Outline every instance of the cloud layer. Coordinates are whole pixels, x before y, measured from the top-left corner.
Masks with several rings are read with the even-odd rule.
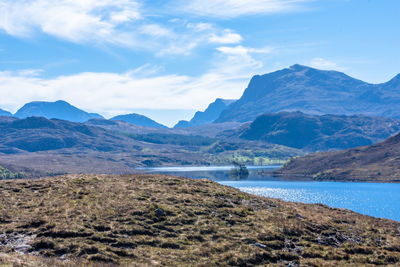
[[[259,71],[263,72],[263,63],[254,59],[251,52],[244,53],[219,53],[216,62],[209,71],[199,76],[175,75],[159,75],[156,67],[146,65],[134,70],[123,73],[109,73],[89,72],[66,76],[62,76],[50,79],[40,78],[40,73],[33,70],[14,72],[4,71],[0,73],[0,81],[2,93],[8,97],[0,99],[0,106],[14,112],[25,102],[36,100],[44,100],[51,101],[62,99],[93,112],[100,112],[108,116],[131,112],[136,109],[180,109],[184,110],[191,109],[203,109],[217,97],[228,98],[239,98],[243,92],[251,76]]]
[[[303,4],[306,2],[310,2],[310,0],[193,0],[183,5],[182,9],[186,12],[192,13],[201,16],[207,16],[219,18],[232,18],[247,15],[267,14],[294,11],[301,9]]]
[[[243,37],[232,29],[222,28],[208,22],[191,22],[184,19],[168,19],[172,16],[178,16],[179,12],[208,16],[228,18],[246,15],[285,12],[299,9],[302,3],[310,0],[194,0],[189,3],[172,1],[165,3],[165,10],[149,11],[146,2],[135,0],[62,0],[55,1],[49,0],[0,0],[0,30],[10,35],[21,38],[33,38],[38,35],[44,34],[74,43],[85,44],[116,45],[130,48],[136,50],[146,50],[159,56],[174,54],[189,55],[195,48],[205,45],[234,44],[242,42]]]
[[[121,0],[60,0],[56,1],[46,0],[15,0],[11,1],[5,0],[0,0],[0,28],[4,30],[8,34],[19,37],[28,37],[33,35],[38,31],[63,39],[74,42],[83,42],[105,40],[112,43],[119,44],[129,44],[133,42],[133,39],[128,37],[126,33],[118,28],[129,22],[136,21],[141,19],[141,15],[139,10],[140,5],[137,1]]]

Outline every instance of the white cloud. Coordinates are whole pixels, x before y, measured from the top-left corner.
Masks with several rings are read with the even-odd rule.
[[[221,29],[216,25],[206,22],[189,22],[184,19],[174,19],[166,21],[158,20],[156,24],[140,0],[60,0],[56,1],[48,0],[0,0],[0,29],[10,35],[22,38],[33,38],[40,34],[47,34],[71,42],[82,44],[95,44],[105,47],[110,44],[153,53],[157,56],[170,55],[189,55],[196,48],[203,45],[227,44],[238,43],[242,41],[242,36],[230,29]]]
[[[75,75],[58,77],[54,79],[44,79],[28,76],[21,76],[5,72],[0,72],[0,80],[2,91],[8,97],[0,99],[0,106],[14,111],[24,103],[35,100],[42,100],[53,101],[59,99],[63,99],[75,105],[93,112],[98,112],[108,115],[116,115],[120,113],[128,113],[135,109],[200,109],[217,97],[238,97],[243,86],[231,81],[228,77],[223,77],[218,74],[208,74],[198,77],[192,77],[180,75],[170,75],[150,77],[137,77],[131,74],[103,73],[82,73]]]
[[[209,40],[211,43],[226,44],[232,44],[241,42],[243,38],[242,39],[241,35],[236,33],[229,29],[225,29],[222,33],[221,35],[213,34],[211,36]]]
[[[199,23],[189,23],[187,24],[187,28],[192,29],[199,32],[209,30],[213,30],[215,27],[211,23],[207,23],[201,22]]]
[[[217,50],[225,54],[238,55],[246,55],[252,53],[268,54],[272,52],[273,50],[273,48],[272,47],[260,48],[254,48],[244,47],[240,45],[239,46],[229,47],[225,46],[221,47],[218,47]]]
[[[127,71],[126,74],[130,76],[143,77],[147,77],[155,75],[160,72],[163,68],[159,66],[152,65],[147,63],[135,69]]]
[[[299,10],[304,6],[300,5],[313,0],[194,0],[189,3],[186,1],[182,1],[181,8],[185,11],[196,15],[223,18],[230,18],[246,15],[248,15],[278,13]]]
[[[228,98],[239,98],[252,75],[262,70],[263,66],[262,62],[256,61],[248,54],[229,54],[219,53],[209,71],[199,76],[175,75],[163,75],[157,74],[158,68],[150,65],[146,65],[124,73],[107,73],[89,72],[66,76],[61,76],[49,79],[31,75],[23,72],[0,72],[0,82],[3,94],[8,96],[0,99],[0,107],[10,110],[14,112],[23,104],[30,101],[39,100],[51,101],[62,99],[91,112],[98,112],[108,116],[131,112],[136,109],[178,109],[182,110],[203,109],[217,97]]]
[[[230,44],[242,42],[242,36],[231,29],[221,29],[210,23],[199,22],[197,23],[187,23],[187,21],[178,20],[174,20],[174,31],[167,35],[165,41],[161,42],[156,56],[173,55],[187,55],[191,54],[193,50],[201,46],[213,46],[216,44]]]
[[[173,55],[189,55],[192,51],[194,49],[201,43],[201,39],[188,40],[184,40],[184,38],[182,38],[182,40],[176,42],[172,42],[167,45],[159,50],[156,55],[158,56]]]
[[[343,68],[337,65],[337,63],[333,62],[323,58],[313,58],[309,63],[309,65],[315,68],[329,70],[344,70]]]
[[[157,24],[148,24],[140,27],[140,31],[144,34],[159,37],[169,37],[173,35],[173,32],[169,29],[165,27],[161,26]]]
[[[91,41],[106,41],[111,43],[127,45],[132,43],[132,38],[126,39],[126,34],[117,28],[124,25],[124,23],[141,19],[141,15],[139,10],[140,6],[138,2],[127,0],[60,0],[56,1],[48,0],[0,0],[0,29],[11,35],[19,37],[29,37],[33,35],[38,31],[64,39],[69,41],[81,43]]]
[[[40,69],[24,69],[26,70],[21,70],[17,72],[19,74],[17,75],[24,76],[33,77],[38,76],[44,72],[44,70]]]

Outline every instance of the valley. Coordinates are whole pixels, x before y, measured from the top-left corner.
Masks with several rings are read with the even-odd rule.
[[[283,146],[255,141],[216,138],[218,127],[214,128],[214,134],[207,130],[207,135],[193,135],[194,131],[201,134],[201,130],[188,131],[167,129],[166,131],[155,128],[138,127],[125,122],[101,121],[90,121],[85,124],[71,122],[55,119],[51,120],[40,117],[30,117],[26,119],[18,119],[4,116],[0,123],[0,166],[26,173],[26,176],[46,176],[67,173],[103,173],[114,174],[135,173],[137,167],[152,166],[202,165],[220,165],[229,164],[233,160],[237,160],[267,164],[285,161],[294,155],[303,154],[300,150]],[[220,129],[226,129],[222,125]]]

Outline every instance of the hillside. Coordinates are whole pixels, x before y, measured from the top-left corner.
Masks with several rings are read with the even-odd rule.
[[[31,102],[26,104],[15,113],[14,116],[20,118],[25,118],[34,116],[39,117],[44,117],[50,119],[56,119],[67,120],[73,122],[84,122],[90,119],[95,118],[102,118],[102,116],[98,114],[93,113],[89,113],[75,107],[64,101],[59,100],[55,102],[49,102],[39,101]]]
[[[400,120],[382,118],[359,115],[348,116],[340,115],[324,115],[322,116],[305,114],[301,112],[281,112],[279,113],[259,115],[254,122],[244,128],[240,128],[235,132],[229,134],[245,139],[250,140],[261,140],[267,142],[310,151],[320,151],[344,149],[360,146],[373,144],[383,140],[400,131]]]
[[[299,65],[293,65],[291,67],[267,74],[254,76],[240,99],[223,111],[216,122],[237,121],[244,122],[254,120],[256,117],[265,113],[274,113],[282,111],[300,111],[311,114],[341,114],[345,115],[362,114],[371,116],[375,116],[395,118],[400,118],[400,74],[388,82],[380,84],[370,84],[353,78],[343,73],[335,71],[325,71]]]
[[[41,117],[31,117],[24,119],[16,119],[0,120],[0,153],[11,154],[21,152],[33,152],[55,150],[69,148],[75,148],[83,150],[88,149],[99,151],[104,151],[117,150],[126,151],[127,142],[132,143],[130,139],[115,135],[111,135],[104,129],[97,127],[93,127],[78,123],[55,119],[51,120]]]
[[[380,143],[369,146],[359,147],[347,150],[341,151],[320,153],[310,154],[303,157],[293,159],[274,174],[281,175],[293,177],[298,177],[311,178],[317,180],[361,181],[382,182],[400,182],[400,133]]]
[[[9,112],[2,109],[0,109],[0,116],[11,116],[13,115]]]
[[[119,115],[112,118],[109,120],[116,121],[123,121],[131,124],[145,127],[158,128],[167,128],[166,126],[159,123],[143,115],[132,113],[134,114]]]
[[[198,136],[195,132],[175,133],[173,129],[148,128],[117,121],[102,120],[96,119],[84,124],[55,119],[51,120],[41,117],[32,117],[25,119],[19,119],[12,117],[0,117],[0,165],[15,172],[26,172],[34,176],[48,176],[63,173],[90,173],[123,174],[137,172],[136,168],[150,166],[212,165],[221,165],[228,164],[236,158],[247,162],[262,161],[268,162],[272,159],[285,160],[293,156],[299,155],[303,153],[296,149],[254,141],[240,140],[224,140],[209,136]]]
[[[205,111],[200,111],[196,112],[193,118],[189,121],[180,121],[173,127],[176,128],[181,128],[198,126],[211,123],[215,121],[220,115],[223,110],[227,109],[228,106],[236,101],[237,100],[229,100],[217,98],[216,100],[207,107]]]
[[[347,210],[330,208],[326,206],[284,202],[279,200],[254,196],[207,180],[196,180],[158,175],[116,176],[70,175],[48,179],[1,181],[0,214],[0,264],[15,264],[23,262],[29,266],[82,266],[108,264],[132,265],[189,266],[250,266],[270,264],[281,266],[354,266],[398,264],[400,260],[400,223],[361,215]]]
[[[84,123],[87,125],[92,126],[101,127],[109,131],[117,132],[121,132],[133,134],[143,134],[156,133],[169,134],[192,135],[197,135],[211,137],[213,138],[225,131],[231,130],[235,130],[243,125],[243,123],[234,122],[218,123],[213,123],[211,128],[208,124],[197,126],[192,127],[176,128],[162,128],[146,127],[132,124],[122,121],[114,121],[103,119],[92,119]]]

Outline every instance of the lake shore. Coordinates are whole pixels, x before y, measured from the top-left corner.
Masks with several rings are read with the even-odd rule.
[[[143,173],[170,175],[182,177],[189,177],[193,179],[199,179],[206,178],[217,182],[221,184],[232,186],[246,192],[268,197],[282,199],[286,201],[290,201],[306,203],[321,203],[332,207],[349,209],[363,214],[383,218],[393,219],[400,222],[400,208],[392,204],[400,202],[400,184],[394,184],[374,182],[375,183],[359,181],[355,182],[351,181],[318,181],[311,179],[300,179],[291,176],[283,177],[273,176],[272,174],[277,166],[248,166],[249,174],[248,178],[243,178],[233,177],[230,172],[232,166],[193,166],[191,167],[161,167],[142,169]]]

